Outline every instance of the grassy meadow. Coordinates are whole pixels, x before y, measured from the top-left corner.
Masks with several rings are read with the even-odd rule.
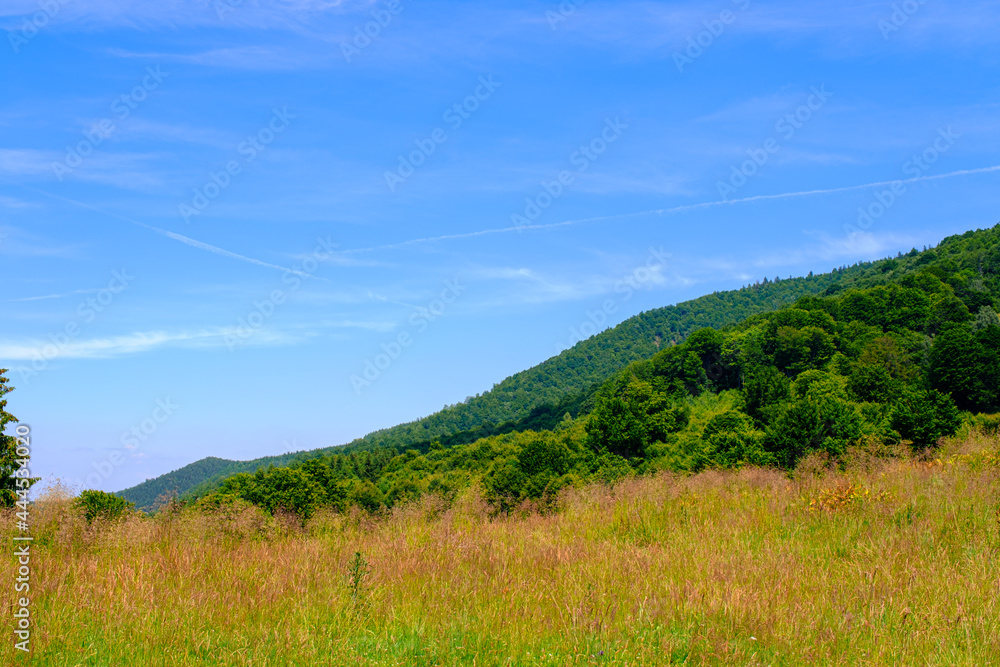
[[[989,665],[1000,659],[1000,439],[974,431],[949,440],[931,457],[876,458],[856,451],[842,470],[833,470],[815,457],[801,463],[794,476],[763,469],[649,477],[564,491],[554,511],[524,511],[496,518],[474,490],[448,503],[433,497],[378,517],[359,512],[317,515],[303,528],[290,517],[268,517],[252,506],[211,515],[187,510],[90,525],[55,492],[32,509],[36,537],[32,562],[33,654],[25,657],[8,640],[0,649],[2,664],[143,666],[162,665],[700,665]],[[14,607],[12,586],[3,586],[0,603],[9,619]],[[13,582],[16,566],[9,557],[0,564],[0,578]],[[9,545],[15,519],[2,516],[3,537]]]

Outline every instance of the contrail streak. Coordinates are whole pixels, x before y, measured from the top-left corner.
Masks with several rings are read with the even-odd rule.
[[[149,230],[161,235],[189,246],[270,269],[291,273],[310,278],[319,278],[314,275],[273,264],[235,253],[201,241],[138,221],[110,211],[106,211],[92,205],[23,184],[1,179],[8,183],[19,186],[30,191],[83,208],[114,217]]]
[[[1000,165],[981,168],[955,171],[943,174],[923,176],[906,179],[897,179],[836,188],[822,189],[767,195],[760,195],[729,200],[720,200],[624,214],[617,214],[545,224],[513,226],[406,240],[399,242],[364,248],[342,250],[339,254],[353,254],[400,248],[418,244],[496,234],[534,230],[549,229],[587,223],[650,215],[658,215],[759,201],[823,195],[864,189],[901,183],[905,184],[1000,171]]]

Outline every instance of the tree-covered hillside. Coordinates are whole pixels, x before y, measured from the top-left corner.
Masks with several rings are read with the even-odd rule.
[[[718,292],[690,301],[641,313],[582,342],[537,366],[509,377],[485,393],[416,421],[374,432],[350,444],[357,446],[401,446],[471,430],[487,425],[519,420],[540,406],[553,405],[584,392],[634,361],[650,357],[660,349],[683,341],[691,332],[704,327],[720,327],[740,321],[754,314],[771,311],[793,302],[803,295],[835,291],[858,285],[876,284],[884,279],[881,267],[874,263],[865,263],[810,277],[769,280],[737,290]]]
[[[937,272],[948,277],[949,290],[972,309],[995,289],[1000,265],[1000,225],[991,229],[947,238],[938,247],[875,262],[859,264],[804,278],[767,280],[738,290],[719,292],[680,304],[641,313],[528,370],[513,375],[485,393],[417,421],[374,432],[338,450],[330,448],[297,454],[292,459],[299,462],[335,451],[349,454],[363,450],[428,450],[432,442],[440,442],[444,447],[472,442],[479,438],[520,431],[551,429],[567,412],[574,416],[591,411],[598,386],[630,364],[684,341],[692,332],[705,328],[722,328],[793,303],[807,295],[830,295],[900,282],[905,276]],[[193,468],[181,478],[156,478],[120,494],[143,508],[167,490],[201,495],[216,487],[225,476],[241,471],[252,472],[277,461],[260,459],[211,469]]]
[[[147,481],[118,494],[141,509],[147,511],[154,509],[157,503],[173,496],[186,493],[212,480],[216,483],[229,476],[243,472],[255,472],[259,467],[274,466],[284,466],[293,463],[301,453],[292,453],[248,461],[236,461],[214,457],[207,457],[171,472]],[[213,487],[209,485],[206,489]]]
[[[348,451],[385,447],[425,447],[435,439],[450,444],[471,442],[480,437],[527,428],[548,429],[553,417],[561,417],[568,407],[579,404],[603,381],[632,362],[652,356],[660,347],[681,341],[691,331],[706,326],[720,326],[791,303],[800,296],[874,278],[878,272],[865,263],[814,277],[767,281],[730,292],[719,292],[680,304],[644,312],[579,343],[535,367],[513,375],[480,395],[419,420],[374,432],[343,447]],[[206,458],[118,493],[148,512],[164,494],[199,495],[216,488],[225,477],[241,472],[254,472],[261,467],[286,465],[292,459],[288,455],[243,461]],[[299,461],[326,454],[331,447],[289,455]]]
[[[684,471],[752,465],[791,468],[814,451],[835,460],[854,446],[876,450],[887,446],[934,447],[941,437],[954,434],[963,420],[999,429],[1000,389],[1000,226],[990,231],[950,238],[940,248],[877,264],[880,279],[872,285],[832,289],[830,294],[802,296],[792,305],[718,329],[704,328],[611,376],[575,415],[569,412],[550,431],[514,431],[448,447],[434,441],[426,451],[387,446],[343,452],[227,478],[219,488],[198,501],[209,506],[246,501],[271,512],[284,508],[306,519],[319,507],[379,509],[435,492],[446,498],[477,482],[495,508],[503,510],[527,500],[545,502],[566,486],[663,470]]]

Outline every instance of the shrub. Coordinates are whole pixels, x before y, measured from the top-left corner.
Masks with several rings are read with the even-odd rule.
[[[595,452],[606,451],[627,459],[645,458],[649,446],[654,443],[666,441],[667,437],[687,424],[689,417],[687,409],[683,404],[675,405],[670,396],[654,391],[650,384],[634,378],[627,377],[617,381],[614,394],[599,402],[586,426],[589,444]]]
[[[927,447],[935,445],[941,437],[953,435],[961,423],[961,416],[951,397],[938,391],[933,389],[925,391],[907,390],[902,398],[894,407],[891,419],[892,428],[896,430],[904,440],[910,440],[914,446]]]
[[[713,417],[707,424],[702,436],[710,445],[709,457],[714,464],[720,467],[735,467],[743,464],[756,465],[771,465],[775,460],[763,449],[763,433],[755,429],[752,419],[739,411],[728,410]]]
[[[92,522],[98,518],[109,520],[116,520],[122,518],[131,512],[135,508],[135,504],[113,494],[97,490],[83,490],[75,501],[75,505],[82,510],[88,523]]]
[[[832,456],[840,456],[847,447],[869,431],[858,405],[848,399],[845,379],[818,371],[806,371],[794,384],[794,401],[781,406],[767,430],[765,448],[774,454],[780,463],[793,468],[802,456],[813,450],[821,450]]]

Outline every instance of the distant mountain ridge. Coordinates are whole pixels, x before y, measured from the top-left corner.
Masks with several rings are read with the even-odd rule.
[[[952,239],[963,239],[977,231],[946,239],[935,249],[915,250],[895,258],[863,263],[808,277],[770,280],[731,291],[717,292],[682,303],[640,313],[531,368],[508,377],[488,391],[415,421],[379,430],[344,445],[244,461],[206,458],[118,493],[148,511],[163,494],[199,494],[211,490],[226,477],[241,472],[251,472],[270,465],[280,466],[338,451],[391,447],[403,449],[438,440],[470,441],[461,434],[488,435],[535,421],[560,417],[559,410],[585,399],[589,391],[634,361],[650,358],[662,347],[682,342],[690,333],[705,327],[717,328],[736,323],[756,314],[773,311],[808,295],[833,294],[846,289],[884,284],[890,272],[919,266],[928,257],[936,258]],[[998,233],[999,225],[986,233]]]

